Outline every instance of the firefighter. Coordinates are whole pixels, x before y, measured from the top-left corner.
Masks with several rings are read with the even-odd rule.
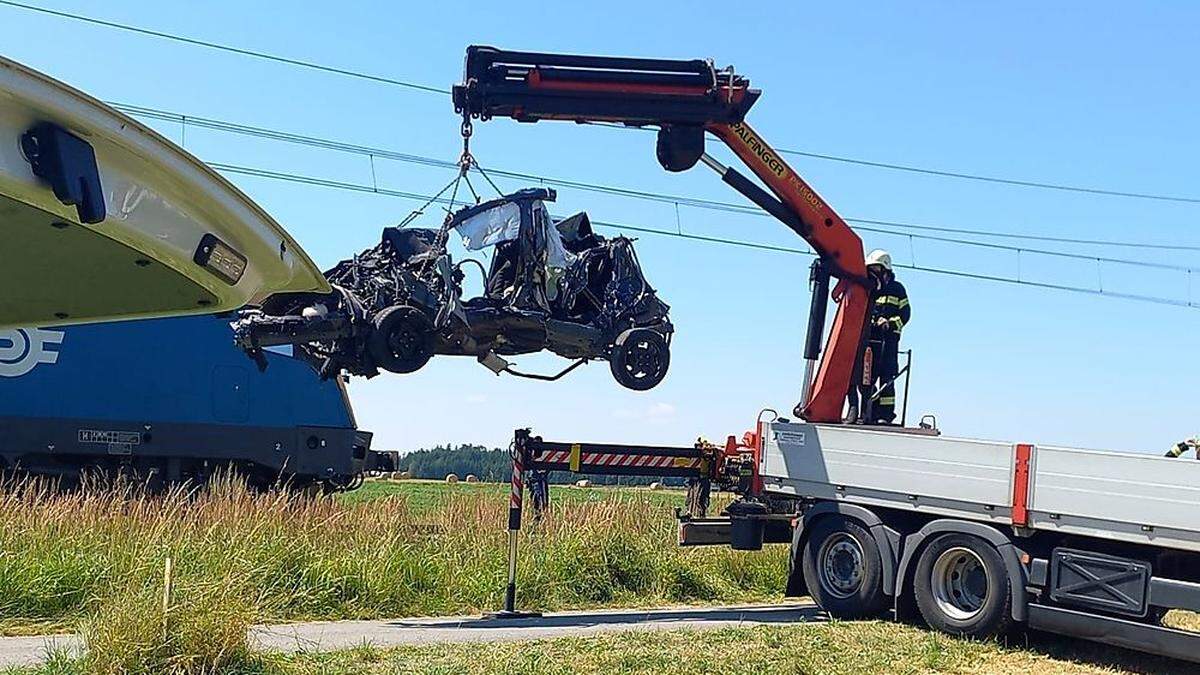
[[[1194,450],[1197,452],[1197,459],[1200,459],[1200,434],[1196,437],[1192,438],[1180,442],[1174,445],[1164,456],[1171,458],[1176,458],[1181,456],[1189,451]]]
[[[895,278],[890,254],[882,249],[875,249],[866,258],[868,274],[875,284],[869,340],[873,349],[871,388],[880,386],[879,396],[870,408],[871,414],[867,422],[873,424],[889,424],[895,421],[896,392],[894,382],[899,370],[899,345],[901,334],[911,317],[911,308],[905,287]],[[871,395],[869,388],[867,396]]]

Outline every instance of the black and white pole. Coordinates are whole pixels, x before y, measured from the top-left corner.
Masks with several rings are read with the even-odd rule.
[[[507,581],[504,609],[489,615],[498,618],[521,618],[542,616],[540,612],[532,611],[517,611],[515,605],[517,574],[517,559],[518,539],[522,517],[525,467],[528,459],[528,448],[529,430],[517,430],[512,455],[512,469],[510,499],[508,515],[508,536]]]

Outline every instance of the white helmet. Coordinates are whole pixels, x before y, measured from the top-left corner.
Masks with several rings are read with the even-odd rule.
[[[874,265],[880,265],[890,272],[892,269],[892,259],[889,253],[882,249],[877,249],[870,252],[867,256],[865,262],[867,266]]]

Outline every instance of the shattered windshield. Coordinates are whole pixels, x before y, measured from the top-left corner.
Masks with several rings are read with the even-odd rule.
[[[469,250],[479,250],[503,242],[517,239],[520,232],[521,217],[519,203],[507,202],[473,215],[456,224],[455,228],[463,239],[464,246]]]
[[[505,242],[519,240],[521,232],[521,205],[517,202],[505,202],[465,218],[453,226],[462,237],[464,246],[469,250],[479,250]],[[543,201],[535,200],[530,203],[532,236],[533,242],[544,242],[544,262],[551,275],[554,279],[575,260],[576,256],[566,249],[561,234],[556,227]]]

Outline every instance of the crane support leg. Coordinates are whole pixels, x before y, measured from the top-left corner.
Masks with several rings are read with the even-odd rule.
[[[503,610],[489,614],[488,617],[508,619],[541,617],[541,611],[518,611],[516,607],[518,541],[523,509],[524,485],[525,473],[529,457],[526,443],[529,438],[528,430],[517,430],[511,452],[512,466],[510,502],[508,516],[507,582],[505,596],[505,606]]]

